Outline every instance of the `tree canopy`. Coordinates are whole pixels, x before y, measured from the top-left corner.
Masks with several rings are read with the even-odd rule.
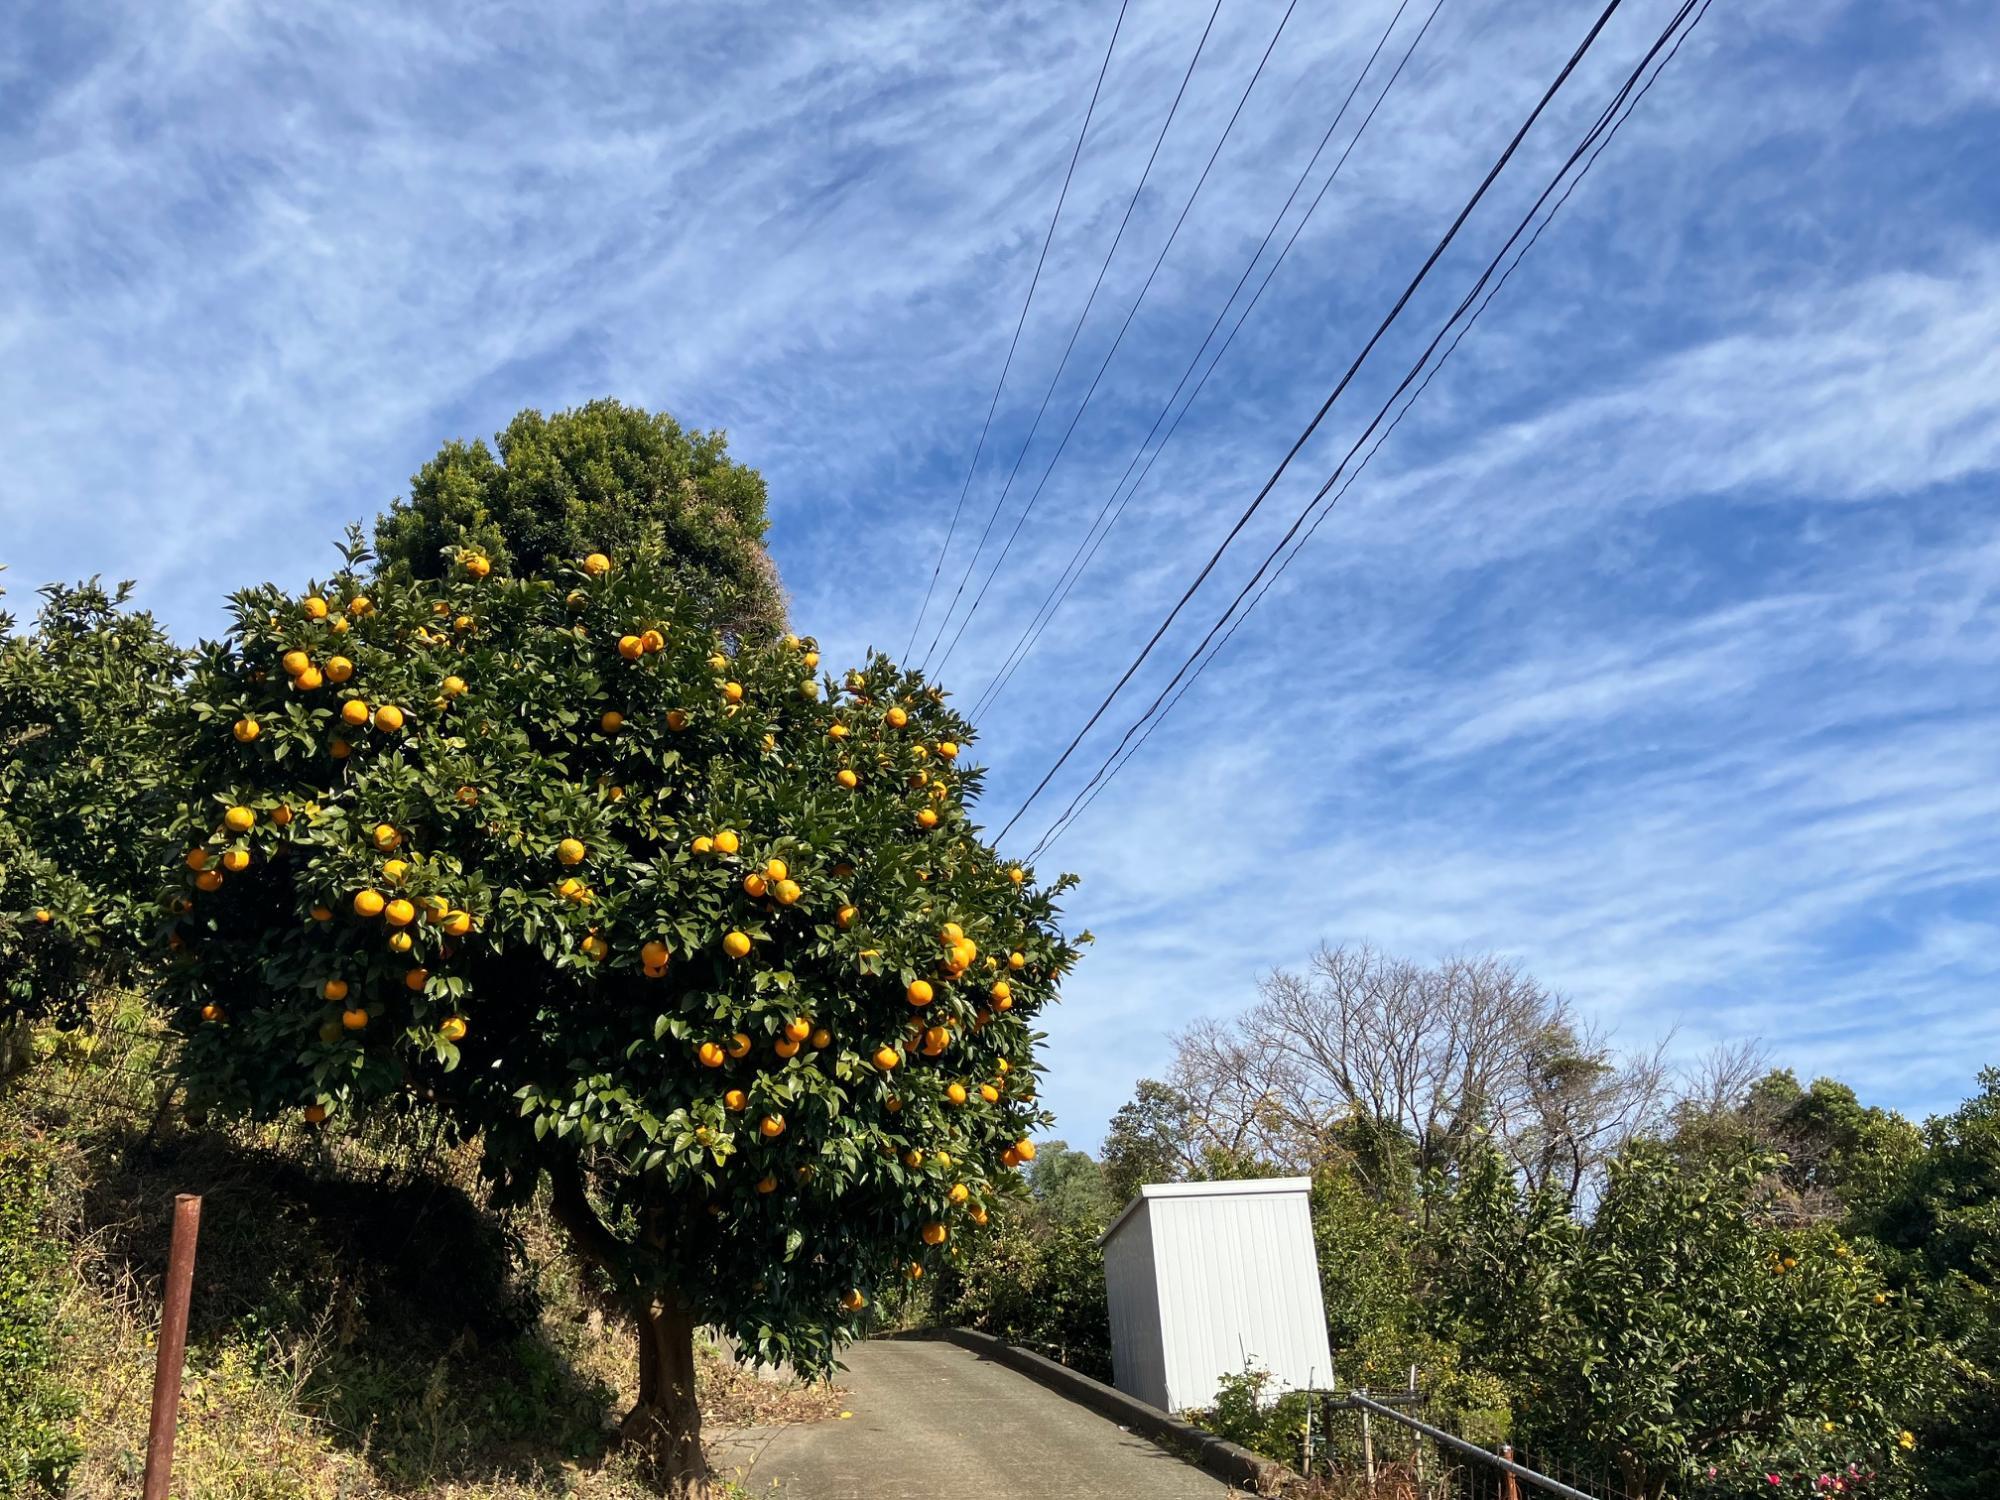
[[[731,460],[723,433],[686,430],[670,416],[602,398],[548,417],[533,409],[522,410],[495,439],[497,454],[482,441],[450,441],[413,476],[408,497],[397,499],[377,521],[375,542],[385,574],[432,581],[448,576],[450,549],[475,545],[502,570],[530,573],[566,566],[595,549],[629,558],[644,555],[675,570],[693,612],[704,623],[742,640],[768,639],[785,629],[786,609],[778,575],[763,545],[769,523],[765,484],[758,471]]]

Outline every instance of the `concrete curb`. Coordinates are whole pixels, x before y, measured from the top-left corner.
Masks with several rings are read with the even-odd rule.
[[[1286,1467],[1175,1418],[1116,1389],[1033,1352],[1014,1346],[986,1333],[960,1326],[930,1331],[928,1335],[958,1344],[1015,1370],[1118,1423],[1145,1436],[1229,1484],[1262,1495],[1276,1495],[1297,1477]]]

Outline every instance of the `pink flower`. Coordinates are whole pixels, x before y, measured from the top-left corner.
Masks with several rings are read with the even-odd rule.
[[[1775,1487],[1781,1485],[1781,1479],[1779,1475],[1775,1473],[1767,1473],[1766,1477],[1767,1481],[1771,1486]]]

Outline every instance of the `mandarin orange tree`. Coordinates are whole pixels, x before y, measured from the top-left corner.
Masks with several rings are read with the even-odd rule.
[[[334,1127],[414,1093],[478,1136],[502,1201],[549,1180],[555,1213],[638,1320],[642,1395],[625,1431],[672,1481],[700,1472],[699,1420],[691,1390],[694,1327],[717,1324],[756,1358],[825,1371],[876,1288],[955,1255],[1033,1144],[1036,1018],[1076,955],[1055,922],[1064,880],[1041,886],[980,842],[968,817],[982,774],[965,763],[970,730],[936,691],[879,656],[841,678],[823,674],[813,641],[785,637],[731,651],[652,556],[588,556],[545,577],[509,577],[484,554],[456,550],[448,577],[423,583],[364,577],[358,538],[343,572],[294,595],[269,586],[238,593],[228,638],[204,645],[172,729],[187,775],[163,930],[191,1107]]]

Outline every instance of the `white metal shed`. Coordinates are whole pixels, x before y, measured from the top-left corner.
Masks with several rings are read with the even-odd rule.
[[[1167,1412],[1211,1406],[1222,1375],[1242,1371],[1247,1360],[1272,1373],[1277,1389],[1328,1385],[1331,1360],[1309,1208],[1309,1177],[1146,1185],[1099,1239],[1104,1252],[1116,1388]]]

